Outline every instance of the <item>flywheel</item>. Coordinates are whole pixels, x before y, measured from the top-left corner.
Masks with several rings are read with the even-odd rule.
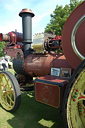
[[[66,90],[65,91],[63,106],[63,110],[64,120],[66,128],[85,128],[85,59],[76,70],[73,75],[67,86]]]

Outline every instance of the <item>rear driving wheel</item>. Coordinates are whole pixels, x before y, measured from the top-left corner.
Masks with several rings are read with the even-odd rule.
[[[1,105],[6,111],[13,112],[17,110],[19,108],[21,100],[21,95],[19,85],[16,79],[12,74],[13,73],[11,73],[7,71],[5,72],[0,72],[0,103]]]
[[[72,78],[67,86],[65,93],[63,105],[63,107],[64,113],[63,111],[64,116],[65,126],[68,128],[85,128],[85,64],[83,63],[84,64],[80,65],[78,69],[77,69],[72,77]]]

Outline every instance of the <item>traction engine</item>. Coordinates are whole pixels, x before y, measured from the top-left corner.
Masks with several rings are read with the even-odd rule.
[[[63,114],[65,125],[66,128],[85,128],[85,43],[84,45],[85,38],[84,34],[85,22],[85,1],[84,1],[74,10],[68,18],[64,26],[62,34],[62,38],[61,40],[61,36],[57,36],[53,33],[39,33],[34,35],[33,38],[33,44],[32,41],[32,17],[34,17],[34,13],[29,9],[23,9],[19,14],[20,17],[22,17],[22,26],[23,34],[15,31],[10,32],[7,34],[0,34],[0,41],[5,41],[6,43],[6,47],[3,51],[8,55],[14,57],[13,62],[13,67],[16,73],[16,77],[13,75],[8,71],[6,71],[0,72],[0,103],[3,108],[7,111],[9,112],[13,112],[17,110],[19,108],[21,100],[21,96],[20,89],[24,84],[27,89],[26,85],[31,83],[34,84],[33,88],[35,92],[35,96],[36,100],[45,104],[49,105],[53,107],[58,108],[60,107]],[[58,51],[62,49],[64,53],[58,52]],[[33,80],[34,76],[37,79]]]

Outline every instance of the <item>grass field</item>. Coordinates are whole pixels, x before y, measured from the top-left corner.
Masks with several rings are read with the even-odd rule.
[[[58,109],[54,108],[51,107],[44,104],[40,103],[35,100],[34,91],[29,91],[31,92],[22,92],[21,98],[22,96],[21,104],[19,108],[16,112],[12,113],[9,113],[2,109],[0,105],[0,128],[64,128],[63,122],[62,115],[59,111]]]

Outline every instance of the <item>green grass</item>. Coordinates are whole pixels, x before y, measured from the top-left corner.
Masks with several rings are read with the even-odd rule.
[[[7,70],[12,73],[14,76],[15,73],[16,72],[12,69]]]
[[[53,108],[44,104],[40,103],[35,100],[35,92],[33,91],[29,91],[31,92],[22,92],[21,99],[21,104],[19,108],[16,112],[12,113],[6,112],[5,109],[4,111],[0,105],[0,128],[64,128],[63,122],[62,115],[59,110],[60,109]]]
[[[34,97],[34,91],[30,91],[32,92],[29,92],[25,93],[27,92],[22,93],[22,100],[21,104],[19,108],[16,112],[12,113],[9,113],[4,110],[0,107],[0,128],[64,128],[63,125],[62,115],[59,111],[58,109],[54,108],[51,107],[41,103],[37,102]]]

